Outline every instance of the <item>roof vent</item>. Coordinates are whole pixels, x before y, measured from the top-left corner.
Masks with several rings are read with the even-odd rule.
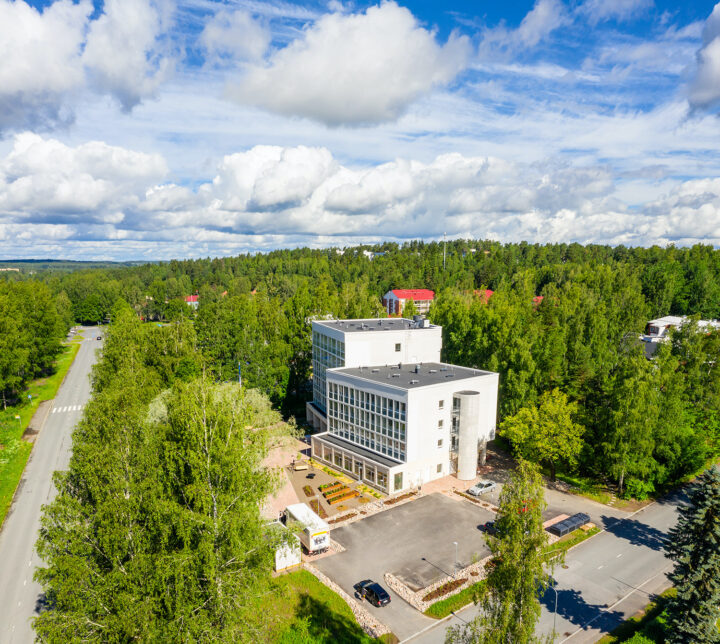
[[[414,373],[420,373],[420,367],[417,363],[414,368]]]
[[[418,382],[420,381],[416,379],[412,379],[411,381],[410,379],[410,384],[412,385],[420,383]]]
[[[395,378],[399,378],[401,374],[399,373],[395,373],[391,375],[393,376],[391,377]]]
[[[454,377],[454,373],[449,373],[444,377],[449,378],[450,378]]]
[[[447,367],[440,367],[440,371],[446,371],[448,370]]]
[[[372,368],[371,371],[373,373],[378,373],[379,371],[379,369],[377,368]]]
[[[399,362],[397,367],[399,371],[400,370],[402,369],[402,364],[403,363]]]

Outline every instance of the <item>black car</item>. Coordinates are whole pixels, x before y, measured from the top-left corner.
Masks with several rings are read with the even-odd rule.
[[[96,336],[98,337],[95,339],[100,340],[102,339],[102,336]]]
[[[497,535],[497,527],[495,521],[489,521],[480,526],[479,525],[480,529],[489,534],[495,536]]]
[[[372,604],[378,607],[384,606],[390,603],[391,599],[389,595],[385,589],[377,583],[369,580],[364,580],[354,585],[354,589],[358,598],[362,599],[366,599]]]

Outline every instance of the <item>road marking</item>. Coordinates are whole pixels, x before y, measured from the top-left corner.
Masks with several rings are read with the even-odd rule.
[[[638,591],[643,592],[640,589],[648,583],[660,575],[665,575],[672,567],[672,563],[659,572],[654,574],[639,585],[633,588],[629,592],[614,603],[603,610],[590,620],[579,628],[569,636],[560,642],[560,644],[570,641],[578,632],[586,632],[591,624],[604,615],[612,610],[621,603]]]
[[[598,565],[598,570],[603,568],[604,566],[605,565],[600,565],[599,567]]]
[[[27,584],[27,579],[25,579],[23,583],[23,586],[26,586]]]
[[[622,553],[620,553],[615,557],[618,558],[622,556]]]

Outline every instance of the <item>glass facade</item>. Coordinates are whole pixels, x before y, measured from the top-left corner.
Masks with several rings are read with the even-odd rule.
[[[327,414],[329,432],[374,452],[388,456],[404,462],[406,458],[406,402],[360,390],[353,387],[330,382],[328,386]]]
[[[327,368],[341,367],[345,365],[345,343],[313,330],[312,366],[313,368],[313,400],[318,407],[325,411],[327,407],[326,400],[326,372]]]

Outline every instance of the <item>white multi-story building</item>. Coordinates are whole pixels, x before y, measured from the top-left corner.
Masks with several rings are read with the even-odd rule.
[[[312,322],[313,354],[312,358],[313,376],[313,401],[306,406],[306,415],[309,423],[319,429],[326,429],[326,369],[338,367],[356,367],[368,365],[386,365],[391,363],[439,361],[442,342],[441,327],[431,324],[426,320],[418,318],[414,320],[380,318],[356,320],[317,320]]]
[[[326,343],[333,337],[336,359],[347,359],[350,345],[360,342],[353,350],[367,357],[354,366],[325,364],[318,385],[323,384],[322,412],[315,406],[315,414],[324,416],[326,432],[311,436],[313,457],[387,493],[398,492],[450,474],[464,480],[475,479],[480,446],[495,435],[498,382],[498,373],[450,365],[439,361],[441,339],[439,327],[424,327],[408,320],[393,332],[402,331],[409,334],[397,344],[392,331],[371,332],[361,326],[374,321],[314,322],[314,342]],[[389,361],[386,345],[392,348],[390,355],[404,353],[403,344],[410,350],[432,352],[435,357],[431,360]],[[342,339],[327,334],[328,329],[338,331],[338,325],[344,325]],[[419,332],[434,329],[438,331],[424,335]],[[384,359],[372,361],[378,354]]]

